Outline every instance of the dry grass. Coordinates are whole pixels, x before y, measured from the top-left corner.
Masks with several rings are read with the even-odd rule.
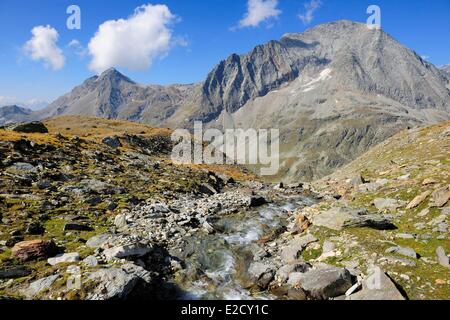
[[[92,117],[78,116],[63,116],[50,119],[44,122],[51,134],[59,133],[65,136],[71,136],[75,135],[92,140],[100,140],[106,136],[127,134],[152,136],[157,135],[171,135],[171,129],[149,127],[148,125],[133,122],[118,120],[110,120]]]

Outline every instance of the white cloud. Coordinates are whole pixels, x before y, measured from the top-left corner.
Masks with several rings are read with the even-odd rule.
[[[89,53],[92,57],[89,68],[97,72],[101,72],[112,67],[118,67],[127,68],[134,71],[139,71],[148,69],[156,58],[165,56],[172,47],[172,31],[169,25],[177,21],[177,17],[170,12],[169,8],[165,5],[154,5],[148,4],[140,7],[136,8],[134,14],[127,19],[112,20],[107,21],[100,25],[98,30],[88,45]]]
[[[50,67],[54,70],[62,69],[65,63],[65,58],[61,49],[56,44],[58,40],[59,36],[58,32],[50,26],[37,26],[32,29],[32,37],[24,46],[24,50],[26,54],[30,56],[32,60],[37,61],[42,60],[46,67]]]
[[[311,23],[314,18],[314,14],[322,5],[322,1],[320,0],[312,0],[308,3],[305,3],[304,6],[306,11],[302,14],[299,15],[299,19],[306,25]]]
[[[74,39],[70,41],[67,46],[68,47],[73,50],[73,52],[77,55],[81,57],[85,57],[88,53],[88,49],[83,46],[78,39]]]
[[[263,22],[268,20],[272,18],[276,18],[283,12],[277,8],[278,4],[278,0],[248,0],[247,8],[247,12],[244,17],[239,23],[239,27],[257,27]]]

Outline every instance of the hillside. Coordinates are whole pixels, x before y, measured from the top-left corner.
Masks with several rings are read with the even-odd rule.
[[[346,264],[348,259],[359,260],[366,268],[372,264],[381,266],[405,291],[410,299],[447,299],[450,286],[448,281],[450,274],[448,255],[450,248],[448,220],[449,213],[450,181],[450,121],[434,126],[405,130],[377,146],[337,172],[313,184],[315,189],[327,199],[316,207],[307,212],[314,224],[314,218],[325,212],[336,211],[336,208],[362,208],[374,213],[389,215],[397,229],[388,231],[349,229],[338,235],[348,243],[343,243],[342,256],[332,257],[340,264]],[[323,236],[332,237],[334,233],[321,227],[314,235],[324,232]],[[443,248],[439,264],[438,247]]]
[[[117,215],[129,212],[138,206],[174,199],[184,196],[193,199],[221,191],[233,179],[243,181],[256,178],[236,167],[181,166],[173,164],[170,158],[172,147],[170,136],[171,131],[123,121],[71,116],[50,119],[44,123],[50,133],[24,133],[0,129],[0,297],[5,294],[15,297],[38,298],[38,291],[34,292],[32,288],[26,289],[33,281],[60,274],[55,294],[66,286],[67,274],[60,272],[61,266],[46,261],[59,253],[75,253],[65,263],[83,260],[96,252],[94,247],[85,242],[96,235],[114,231],[114,222]],[[162,254],[162,262],[152,267],[162,272],[152,280],[160,284],[170,271],[162,265],[167,254],[160,249],[154,255]],[[87,289],[73,296],[71,291],[64,291],[64,298],[81,299],[92,293]],[[159,238],[151,240],[163,245],[165,241]],[[174,228],[173,223],[167,223],[166,228]],[[101,269],[91,264],[91,271]],[[164,226],[160,225],[161,231],[167,232]],[[43,297],[45,292],[40,292],[39,297]]]

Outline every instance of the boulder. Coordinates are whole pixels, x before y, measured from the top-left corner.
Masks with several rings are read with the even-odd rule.
[[[369,214],[366,209],[356,209],[341,207],[337,207],[329,210],[314,217],[313,222],[314,225],[328,228],[333,230],[340,231],[345,228],[358,227],[367,227],[380,230],[389,230],[396,229],[395,225],[387,218],[382,215],[376,214]]]
[[[377,267],[374,270],[371,275],[364,280],[362,286],[362,290],[351,295],[346,298],[348,300],[405,300],[405,298],[399,290],[394,282],[390,279],[388,275],[384,273],[381,269]]]
[[[151,283],[151,276],[146,270],[138,266],[129,264],[120,267],[107,269],[101,269],[92,273],[87,276],[87,280],[94,283],[94,286],[91,286],[92,291],[88,293],[87,300],[122,300],[127,298],[133,291],[140,282],[147,283]]]
[[[5,170],[8,173],[17,175],[21,175],[36,174],[39,170],[34,166],[28,163],[18,162],[10,166]]]
[[[140,244],[133,244],[120,246],[104,250],[103,254],[108,261],[115,259],[123,259],[138,258],[144,256],[150,252],[151,248],[148,246]]]
[[[256,285],[263,289],[266,289],[271,281],[273,280],[275,273],[273,266],[260,262],[255,262],[250,265],[250,266],[248,270],[251,280],[254,281]]]
[[[42,122],[36,121],[34,122],[19,124],[11,128],[12,131],[23,133],[47,133],[49,132],[47,128]]]
[[[404,247],[397,246],[395,247],[391,247],[386,250],[386,253],[391,253],[397,254],[411,258],[416,259],[418,258],[418,254],[413,250],[415,249]]]
[[[100,247],[107,242],[113,237],[112,234],[100,234],[102,235],[98,235],[91,238],[86,242],[86,246],[90,248],[98,248]]]
[[[47,260],[48,264],[52,265],[53,266],[63,263],[71,263],[80,261],[80,257],[79,253],[75,252],[74,253],[70,253],[62,254],[52,258],[50,258]]]
[[[445,252],[444,248],[442,247],[438,247],[436,251],[437,259],[437,260],[439,263],[441,265],[445,267],[450,269],[450,267],[449,258]]]
[[[114,149],[116,149],[120,147],[122,147],[122,145],[120,141],[119,137],[115,136],[107,136],[109,137],[105,137],[102,141],[102,143]]]
[[[53,275],[33,282],[29,285],[29,287],[21,291],[21,294],[24,295],[27,299],[31,299],[35,298],[38,294],[50,288],[53,284],[59,277],[59,275]]]
[[[418,207],[422,202],[426,200],[426,199],[431,193],[431,191],[426,191],[416,197],[410,202],[406,208],[407,209],[412,209]]]
[[[264,197],[258,196],[252,196],[251,198],[250,196],[249,205],[251,207],[258,207],[267,204],[268,202]]]
[[[373,203],[377,209],[384,212],[385,211],[394,211],[403,206],[405,204],[401,201],[399,201],[395,199],[375,198],[377,199],[374,199]]]
[[[126,215],[122,214],[120,214],[116,216],[114,220],[114,225],[118,228],[120,229],[126,227],[128,224],[126,217]]]
[[[288,246],[284,247],[281,252],[281,258],[283,262],[288,264],[297,262],[300,255],[309,244],[318,241],[316,237],[315,238],[312,234],[308,234],[304,236],[297,236],[290,242]]]
[[[213,195],[218,193],[212,186],[206,183],[204,183],[199,186],[199,192],[203,194],[209,195]]]
[[[352,277],[350,273],[347,269],[343,269],[332,266],[325,266],[315,270],[311,270],[305,273],[298,275],[298,279],[295,279],[300,287],[303,289],[310,298],[320,300],[325,300],[343,295],[353,286]]]
[[[87,257],[82,261],[83,263],[83,264],[89,267],[94,267],[98,265],[98,260],[94,255],[93,257],[92,255]]]
[[[435,206],[440,208],[446,205],[450,198],[450,191],[448,187],[447,187],[436,190],[437,191],[433,192],[432,197],[434,201]]]
[[[24,261],[28,261],[43,258],[47,258],[53,256],[57,253],[57,247],[53,241],[41,240],[33,240],[29,241],[25,241],[17,243],[12,249],[11,257]]]
[[[282,283],[285,283],[289,278],[291,273],[302,273],[306,272],[311,269],[311,265],[307,263],[295,263],[293,264],[285,265],[280,268],[276,273],[276,280]]]

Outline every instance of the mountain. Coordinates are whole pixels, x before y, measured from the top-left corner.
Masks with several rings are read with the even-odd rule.
[[[282,170],[274,179],[295,180],[299,178],[310,179],[326,175],[406,127],[438,122],[449,119],[450,109],[450,77],[444,72],[425,60],[381,30],[371,30],[364,24],[347,21],[338,21],[317,26],[302,33],[288,33],[279,40],[255,47],[251,52],[243,55],[234,54],[219,63],[208,75],[205,81],[199,84],[163,86],[137,84],[113,69],[91,78],[54,102],[46,109],[34,113],[33,117],[41,119],[61,115],[86,115],[143,122],[158,126],[190,128],[195,120],[202,120],[208,127],[269,128],[280,128]]]
[[[4,125],[10,123],[25,121],[29,118],[31,118],[31,114],[34,112],[30,109],[25,108],[15,105],[11,105],[13,106],[8,106],[0,107],[0,125]]]
[[[82,84],[74,89],[69,93],[59,98],[51,104],[45,109],[36,113],[39,118],[47,118],[62,115],[82,115],[95,116],[110,119],[123,119],[144,122],[150,124],[161,124],[165,119],[169,118],[182,103],[186,103],[191,95],[195,87],[194,85],[175,85],[166,87],[154,85],[148,86],[144,86],[137,84],[114,69],[109,69],[99,76],[95,76],[88,79]]]
[[[368,29],[366,25],[347,21],[341,21],[318,26],[303,33],[287,34],[277,43],[271,42],[262,49],[258,48],[247,55],[230,58],[209,75],[207,82],[217,87],[214,92],[222,92],[222,100],[211,99],[211,104],[205,110],[213,110],[202,117],[207,120],[220,113],[219,122],[241,128],[281,128],[283,170],[277,178],[291,180],[300,177],[312,178],[328,174],[394,134],[403,128],[424,123],[431,123],[448,119],[450,112],[450,92],[448,88],[448,81],[438,69],[382,31]],[[272,63],[284,72],[268,73],[274,77],[272,82],[260,88],[259,79],[264,78]],[[265,52],[271,48],[277,48],[277,62],[266,57]],[[256,64],[262,66],[259,72],[249,67]],[[211,93],[210,86],[204,86],[204,92]],[[229,105],[240,106],[238,110],[230,109]],[[263,88],[258,92],[250,89]]]

